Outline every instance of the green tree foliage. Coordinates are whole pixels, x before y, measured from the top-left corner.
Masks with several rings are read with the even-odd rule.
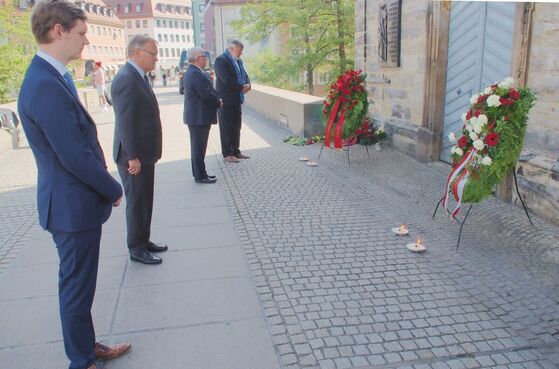
[[[30,26],[30,12],[18,10],[16,1],[7,1],[2,5],[0,5],[0,102],[4,103],[15,99],[27,68],[35,52],[35,45]]]
[[[314,72],[320,72],[324,74],[330,79],[348,69],[353,67],[353,62],[350,57],[353,53],[354,47],[354,0],[254,0],[241,8],[241,19],[232,23],[233,27],[252,42],[257,42],[270,36],[273,31],[277,29],[285,36],[284,53],[281,61],[286,61],[283,65],[277,67],[278,72],[282,72],[282,77],[271,79],[273,85],[277,85],[274,81],[290,80],[293,85],[301,85],[300,80],[304,75],[304,85],[309,93],[314,93]],[[280,61],[269,54],[261,58],[262,63],[266,65]]]

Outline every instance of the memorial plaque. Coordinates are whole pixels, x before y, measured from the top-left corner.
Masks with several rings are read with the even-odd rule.
[[[379,38],[378,53],[381,63],[386,66],[399,67],[400,65],[400,50],[401,28],[401,0],[385,0],[379,4],[379,24],[378,28]]]

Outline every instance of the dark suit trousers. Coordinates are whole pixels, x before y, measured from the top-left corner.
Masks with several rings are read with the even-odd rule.
[[[153,210],[154,188],[154,165],[142,165],[139,175],[130,175],[128,172],[128,165],[118,163],[117,166],[122,181],[126,199],[127,248],[143,247],[150,239],[152,214]]]
[[[211,125],[196,126],[188,125],[189,130],[191,154],[192,173],[195,180],[199,180],[207,177],[207,174],[205,164],[205,158]]]
[[[70,233],[62,232],[52,232],[53,239],[57,247],[60,262],[59,271],[59,304],[65,350],[67,355],[71,362],[70,369],[77,369],[87,368],[95,362],[95,333],[91,313],[91,309],[95,293],[98,267],[101,232],[101,227],[97,227],[91,230]]]
[[[242,110],[241,105],[224,105],[218,110],[220,134],[222,153],[224,157],[231,156],[235,156],[240,154],[240,137],[242,121]]]

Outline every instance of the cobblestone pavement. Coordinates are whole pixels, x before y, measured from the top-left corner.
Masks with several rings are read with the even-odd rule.
[[[461,247],[455,252],[458,227],[440,212],[434,221],[430,218],[444,187],[446,168],[440,164],[422,165],[391,149],[367,153],[359,146],[351,149],[352,167],[348,168],[345,153],[325,150],[317,168],[311,168],[296,160],[302,156],[317,159],[319,146],[296,147],[282,143],[282,138],[289,133],[251,113],[245,111],[242,145],[251,159],[236,165],[219,162],[224,174],[221,183],[234,214],[236,224],[276,349],[284,368],[559,368],[559,257],[558,228],[537,219],[531,228],[521,209],[492,199],[474,207],[464,231]],[[411,254],[404,246],[420,235],[429,249],[425,254]],[[411,239],[394,236],[389,229],[406,223],[411,229]]]

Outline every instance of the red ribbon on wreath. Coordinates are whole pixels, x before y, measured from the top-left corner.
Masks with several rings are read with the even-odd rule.
[[[336,123],[336,119],[342,102],[341,98],[338,98],[335,103],[332,109],[328,122],[326,129],[325,136],[324,144],[326,147],[330,147],[332,137],[332,130],[335,123],[336,125],[334,131],[334,148],[338,149],[342,149],[342,139],[343,127],[345,123],[345,110],[343,107],[341,110],[340,117]]]

